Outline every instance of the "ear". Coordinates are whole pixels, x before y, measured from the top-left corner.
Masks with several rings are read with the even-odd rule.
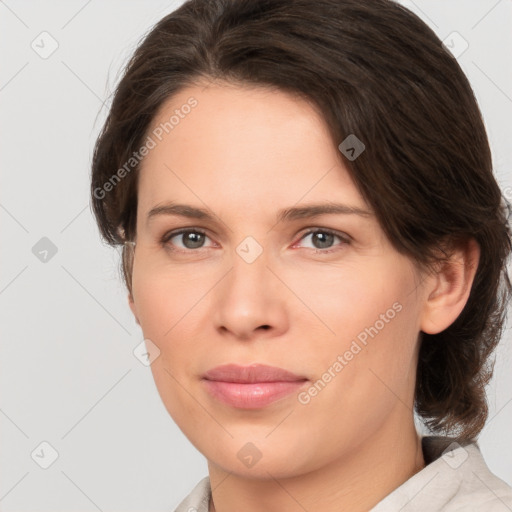
[[[136,308],[133,298],[132,294],[130,293],[129,292],[128,297],[129,306],[135,318],[137,324],[140,325],[140,323],[137,315]]]
[[[459,316],[467,303],[480,259],[480,247],[474,239],[470,239],[453,249],[447,261],[442,262],[434,273],[428,279],[427,298],[423,308],[420,327],[422,331],[428,334],[438,334],[450,326]]]

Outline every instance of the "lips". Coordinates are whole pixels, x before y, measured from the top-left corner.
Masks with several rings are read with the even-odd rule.
[[[214,398],[234,407],[245,409],[258,409],[266,406],[299,390],[307,382],[307,378],[277,367],[257,364],[249,366],[241,366],[230,364],[216,367],[207,371],[204,375],[202,380],[208,393]]]
[[[302,380],[306,380],[306,377],[296,375],[281,368],[264,365],[255,364],[250,366],[241,366],[231,364],[216,367],[208,371],[204,375],[205,379],[213,381],[219,381],[239,383],[274,382],[292,382]]]

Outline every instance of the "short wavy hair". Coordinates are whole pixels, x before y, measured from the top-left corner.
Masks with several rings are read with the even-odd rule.
[[[140,41],[116,88],[109,112],[93,151],[91,187],[92,207],[103,239],[112,246],[135,240],[136,230],[138,161],[127,170],[126,164],[143,143],[149,127],[162,103],[184,88],[207,79],[219,79],[235,84],[276,88],[308,100],[322,113],[335,146],[353,133],[366,144],[366,149],[355,161],[343,161],[360,192],[373,209],[393,247],[427,269],[449,255],[438,250],[469,238],[479,242],[481,257],[468,302],[457,320],[444,331],[433,336],[422,332],[415,393],[415,409],[432,432],[449,433],[461,440],[472,440],[481,432],[488,414],[485,386],[491,378],[494,364],[491,357],[503,331],[511,287],[506,265],[511,251],[510,208],[493,176],[491,152],[481,114],[469,83],[459,65],[432,30],[412,12],[388,0],[189,0],[156,24]],[[131,260],[124,244],[122,268],[125,283],[131,295]]]

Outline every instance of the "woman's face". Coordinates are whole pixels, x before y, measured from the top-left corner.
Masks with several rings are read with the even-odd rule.
[[[151,366],[156,385],[167,410],[186,436],[213,464],[240,475],[281,477],[302,474],[345,457],[364,443],[411,423],[420,320],[425,296],[419,273],[411,261],[393,248],[344,167],[341,152],[332,142],[322,119],[308,103],[281,92],[222,84],[189,87],[165,103],[148,132],[154,143],[142,163],[138,192],[137,235],[133,273],[133,302],[129,303],[145,335],[160,351]],[[293,376],[265,370],[251,373],[246,367],[263,364],[289,371]],[[226,371],[211,371],[222,365],[236,365]],[[190,234],[177,234],[185,228]]]

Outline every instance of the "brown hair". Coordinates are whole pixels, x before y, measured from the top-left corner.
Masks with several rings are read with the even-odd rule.
[[[471,86],[457,62],[433,32],[413,13],[389,0],[190,0],[158,22],[143,40],[128,63],[115,92],[109,113],[95,147],[92,165],[92,205],[102,236],[111,246],[135,239],[138,164],[121,175],[116,173],[142,145],[149,126],[161,104],[178,91],[205,78],[275,88],[303,97],[320,109],[336,146],[352,133],[367,146],[357,159],[344,162],[359,190],[375,212],[380,223],[394,247],[421,265],[429,266],[439,260],[439,249],[447,242],[474,238],[482,249],[480,262],[467,305],[453,325],[437,335],[422,334],[414,406],[432,432],[450,433],[461,440],[473,440],[483,428],[488,412],[484,387],[492,375],[491,355],[501,337],[511,286],[505,265],[511,249],[507,204],[492,173],[492,161],[484,125]],[[131,294],[131,263],[123,247],[123,269],[125,282]]]

